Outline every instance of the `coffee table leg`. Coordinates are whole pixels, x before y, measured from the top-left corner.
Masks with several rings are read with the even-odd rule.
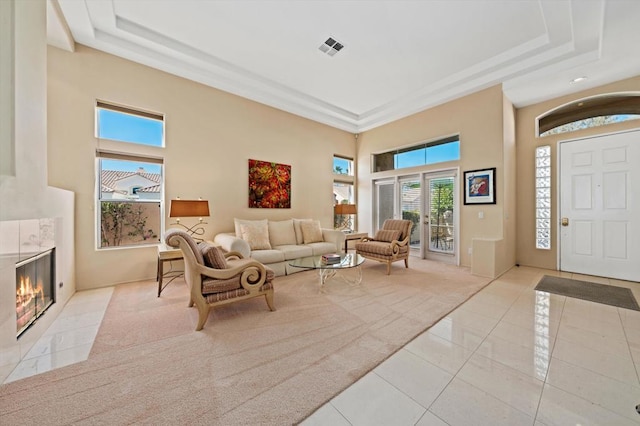
[[[360,285],[362,280],[362,271],[360,266],[356,266],[356,279],[354,283],[356,285]]]
[[[322,290],[327,279],[332,277],[340,270],[330,269],[318,269],[319,273],[320,285],[320,289]],[[341,278],[348,283],[352,285],[360,285],[362,281],[362,270],[360,266],[355,266],[357,267],[349,269],[356,269],[356,278],[352,281],[341,275]]]
[[[332,277],[336,274],[336,270],[332,269],[323,269],[321,268],[317,270],[319,270],[320,284],[320,289],[324,288],[324,285],[327,279]]]

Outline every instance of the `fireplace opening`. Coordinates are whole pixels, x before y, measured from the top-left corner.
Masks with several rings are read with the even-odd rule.
[[[55,249],[51,249],[16,264],[16,305],[17,335],[18,337],[28,329],[55,301]]]

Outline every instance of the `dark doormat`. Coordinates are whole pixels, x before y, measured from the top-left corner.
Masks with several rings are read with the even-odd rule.
[[[545,275],[536,286],[534,290],[547,292],[565,296],[577,298],[594,302],[633,310],[640,311],[640,308],[633,294],[630,289],[626,288],[607,285],[559,277]]]

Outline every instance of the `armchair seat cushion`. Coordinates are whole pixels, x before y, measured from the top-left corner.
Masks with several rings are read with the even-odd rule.
[[[216,279],[202,275],[202,294],[207,295],[228,292],[240,289],[244,290],[241,284],[239,275],[229,279]],[[270,267],[265,267],[266,271],[266,277],[264,286],[268,282],[272,281],[275,277],[275,273]],[[234,261],[232,260],[228,262],[232,268],[234,265]]]
[[[374,255],[387,256],[391,256],[394,254],[392,250],[391,246],[388,242],[382,241],[369,241],[365,243],[356,243],[356,250],[361,253],[365,253]],[[398,246],[399,251],[398,252],[399,254],[408,253],[410,247],[406,246]]]
[[[242,287],[238,276],[228,279],[216,279],[204,276],[203,275],[202,284],[202,293],[205,295],[219,293],[239,289]]]
[[[249,295],[250,291],[245,289],[241,287],[241,288],[233,290],[216,293],[208,294],[204,295],[206,302],[210,304],[232,299],[240,297]],[[261,293],[269,290],[273,290],[273,278],[272,280],[264,283],[261,287]]]

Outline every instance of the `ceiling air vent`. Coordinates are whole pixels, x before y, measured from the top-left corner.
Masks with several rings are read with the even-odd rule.
[[[324,43],[319,46],[319,50],[329,55],[329,56],[333,56],[341,50],[344,46],[343,44],[337,41],[333,38],[329,37]]]

